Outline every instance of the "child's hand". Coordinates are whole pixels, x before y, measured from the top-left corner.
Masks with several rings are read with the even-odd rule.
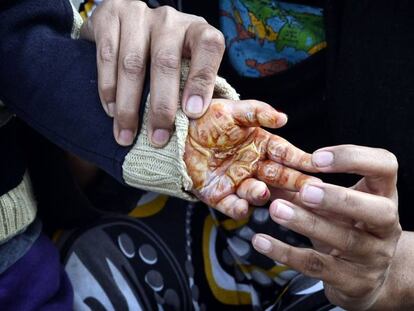
[[[248,100],[244,101],[235,101],[219,99],[214,99],[205,115],[199,119],[190,121],[189,134],[187,139],[184,159],[186,163],[188,172],[194,183],[193,192],[197,197],[232,218],[242,218],[248,215],[248,205],[262,205],[269,199],[270,195],[269,187],[276,187],[294,191],[298,191],[304,183],[313,177],[298,172],[294,168],[316,171],[312,164],[311,155],[306,153],[295,147],[282,138],[263,130],[260,126],[271,128],[278,128],[286,124],[287,118],[285,114],[278,112],[270,106],[261,102]]]

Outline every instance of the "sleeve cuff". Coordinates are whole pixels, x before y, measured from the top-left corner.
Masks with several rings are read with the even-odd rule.
[[[188,132],[189,120],[182,110],[180,106],[177,111],[175,122],[175,130],[168,144],[163,148],[155,148],[151,146],[147,131],[148,113],[150,105],[150,96],[148,96],[146,104],[142,126],[140,133],[135,144],[125,158],[123,165],[123,178],[128,185],[145,190],[161,193],[191,201],[195,201],[198,199],[190,192],[193,186],[193,182],[187,172],[187,168],[184,159],[185,146]],[[217,77],[214,93],[214,97],[238,100],[239,96],[235,90],[222,78]],[[183,61],[182,67],[181,90],[188,75],[189,65],[188,61]]]

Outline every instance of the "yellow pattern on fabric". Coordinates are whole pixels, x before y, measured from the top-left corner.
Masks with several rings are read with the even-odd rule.
[[[248,223],[251,215],[253,212],[252,208],[251,210],[250,208],[248,216],[244,219],[236,220],[230,218],[222,221],[220,222],[219,226],[223,228],[228,231],[231,231],[242,227]]]
[[[207,216],[205,220],[203,230],[203,249],[204,267],[207,280],[210,288],[213,294],[217,300],[224,304],[233,305],[244,305],[252,303],[250,294],[243,292],[228,290],[222,288],[217,284],[213,275],[211,257],[209,249],[210,249],[210,235],[215,225],[214,221],[211,216]]]
[[[129,216],[136,218],[143,218],[152,216],[158,213],[164,208],[169,196],[165,195],[158,195],[155,199],[142,205],[139,205],[135,208],[129,213]]]
[[[258,270],[262,272],[271,278],[275,278],[275,277],[279,276],[279,274],[290,269],[286,266],[274,266],[270,269],[269,270],[265,270],[255,265],[248,265],[238,264],[237,266],[245,273],[249,274],[255,270]]]

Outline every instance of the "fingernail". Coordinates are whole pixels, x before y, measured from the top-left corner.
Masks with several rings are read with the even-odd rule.
[[[302,197],[303,201],[310,203],[317,204],[321,203],[323,199],[324,195],[324,191],[320,188],[314,186],[306,185],[305,185],[303,190]]]
[[[158,145],[163,145],[167,143],[169,139],[170,135],[169,131],[168,131],[164,129],[157,129],[153,132],[152,139],[153,143],[157,144]]]
[[[246,218],[248,214],[248,208],[243,207],[239,207],[237,211],[238,212],[238,216],[242,219]]]
[[[187,112],[191,113],[192,114],[199,114],[202,112],[203,108],[203,100],[201,96],[195,95],[193,95],[188,98],[186,106]]]
[[[267,239],[261,236],[256,235],[253,240],[253,246],[254,246],[256,250],[262,253],[269,253],[272,249],[272,243]]]
[[[286,124],[288,120],[288,118],[287,114],[283,113],[279,121],[280,124]]]
[[[285,220],[290,220],[294,216],[294,212],[292,208],[287,205],[283,203],[278,201],[276,204],[276,208],[273,208],[272,210],[272,214],[277,218],[279,218]]]
[[[262,184],[254,188],[251,194],[254,199],[262,199],[266,198],[268,194],[268,190],[266,186]]]
[[[269,194],[269,190],[267,189],[266,189],[262,192],[261,197],[263,199],[267,198]]]
[[[132,144],[134,137],[133,133],[132,131],[127,129],[122,129],[124,130],[121,130],[118,136],[118,140],[121,145],[127,146]]]
[[[110,117],[114,117],[115,107],[115,103],[113,102],[109,103],[107,105],[108,110],[107,112]]]
[[[320,152],[315,152],[312,156],[312,160],[315,165],[319,167],[326,167],[332,165],[334,159],[334,155],[332,152],[324,151],[318,151]]]

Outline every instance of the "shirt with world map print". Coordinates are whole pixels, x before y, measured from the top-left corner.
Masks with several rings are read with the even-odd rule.
[[[250,77],[265,77],[282,72],[303,61],[326,47],[323,14],[323,8],[271,0],[220,0],[220,15],[221,29],[225,36],[228,54],[233,66],[241,76]]]

